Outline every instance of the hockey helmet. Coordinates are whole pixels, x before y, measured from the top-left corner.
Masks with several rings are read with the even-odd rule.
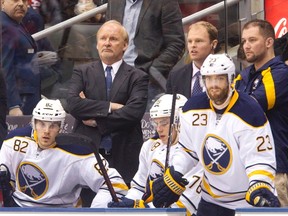
[[[46,121],[50,121],[57,122],[57,121],[61,122],[61,126],[59,127],[63,128],[66,115],[66,113],[62,106],[60,101],[57,99],[58,100],[46,99],[41,99],[36,106],[33,111],[32,116],[33,114],[32,121],[32,125],[34,130],[35,128],[35,119],[40,120]]]
[[[201,67],[200,72],[202,76],[203,77],[211,75],[220,75],[227,74],[229,83],[229,85],[231,85],[234,79],[235,75],[235,66],[232,59],[228,54],[224,53],[222,54],[211,54],[206,58]]]
[[[153,118],[170,117],[172,108],[172,104],[173,96],[172,94],[164,94],[153,104],[150,110],[150,116],[153,120]],[[174,119],[174,123],[176,123],[177,120],[178,122],[178,117],[180,109],[183,107],[187,100],[188,99],[184,96],[180,94],[176,94],[175,109]]]

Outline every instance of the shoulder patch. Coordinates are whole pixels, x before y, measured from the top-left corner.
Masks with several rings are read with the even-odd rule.
[[[254,99],[250,96],[244,93],[239,92],[239,97],[237,101],[233,107],[228,111],[238,116],[244,121],[250,125],[254,127],[256,127],[263,126],[267,121],[267,119],[265,115],[263,110],[256,100],[257,99]]]
[[[210,108],[209,98],[208,97],[205,92],[194,96],[190,97],[186,103],[182,108],[183,112],[186,112],[192,109],[205,109]]]

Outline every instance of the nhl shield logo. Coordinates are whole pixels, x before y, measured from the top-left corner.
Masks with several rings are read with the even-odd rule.
[[[232,157],[231,150],[230,146],[223,140],[215,135],[209,134],[211,135],[206,136],[203,147],[203,156],[204,166],[207,171],[213,174],[220,175],[226,173],[230,166],[232,161]]]
[[[26,194],[36,200],[41,198],[44,195],[48,188],[48,179],[46,175],[44,173],[37,165],[29,163],[21,163],[17,171],[18,185],[20,191]]]

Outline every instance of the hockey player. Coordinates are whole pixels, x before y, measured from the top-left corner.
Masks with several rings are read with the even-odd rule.
[[[32,121],[33,137],[29,136],[15,136],[4,141],[0,154],[0,162],[1,170],[7,170],[7,176],[11,175],[11,180],[15,186],[12,196],[12,203],[5,203],[5,206],[36,207],[76,207],[78,203],[80,192],[83,187],[89,187],[97,193],[90,207],[106,207],[108,202],[112,200],[94,155],[87,147],[76,148],[72,145],[61,145],[61,143],[56,143],[55,139],[64,124],[66,114],[59,100],[41,99],[33,111]],[[128,189],[119,173],[114,168],[109,168],[104,158],[103,159],[109,176],[117,194],[121,197],[126,194]]]
[[[158,207],[167,206],[179,198],[188,182],[182,175],[199,163],[204,167],[204,173],[202,181],[202,197],[197,210],[197,216],[230,216],[235,215],[235,208],[258,206],[280,207],[280,203],[275,194],[274,181],[276,165],[274,143],[269,123],[263,111],[257,102],[246,94],[238,93],[231,84],[235,74],[235,67],[231,58],[225,54],[210,54],[204,62],[201,68],[202,79],[207,92],[190,98],[183,108],[183,112],[180,116],[181,127],[179,137],[179,143],[184,147],[173,154],[172,163],[169,169],[165,172],[164,176],[150,183],[150,189],[142,198],[147,201],[153,199],[153,204]]]
[[[109,204],[109,207],[144,207],[144,203],[141,199],[145,191],[146,183],[163,175],[166,158],[166,152],[169,135],[170,118],[172,103],[172,94],[165,94],[160,97],[153,105],[150,110],[150,115],[152,123],[157,133],[156,135],[145,142],[142,147],[140,153],[138,170],[131,183],[131,187],[126,196],[119,202],[114,202]],[[198,204],[200,200],[200,193],[201,191],[200,184],[202,176],[202,168],[197,166],[192,175],[191,171],[184,176],[191,181],[187,186],[187,190],[183,193],[178,202],[172,204],[171,208],[177,208],[181,207],[187,209],[187,215],[191,215],[196,212]],[[177,140],[178,142],[179,124],[179,112],[181,108],[186,102],[187,98],[181,94],[177,94],[176,97],[174,123],[172,126],[170,154],[170,160],[173,153],[178,147]],[[151,202],[148,207],[154,207]]]

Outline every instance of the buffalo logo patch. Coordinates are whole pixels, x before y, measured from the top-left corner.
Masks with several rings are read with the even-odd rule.
[[[203,145],[203,156],[204,166],[207,171],[213,174],[220,175],[226,173],[230,166],[232,161],[232,154],[230,146],[224,140],[220,138],[215,135],[209,134],[205,139]]]
[[[17,171],[18,185],[20,191],[26,194],[36,200],[41,198],[44,195],[48,188],[48,179],[46,175],[44,173],[37,165],[29,163],[21,163]]]

